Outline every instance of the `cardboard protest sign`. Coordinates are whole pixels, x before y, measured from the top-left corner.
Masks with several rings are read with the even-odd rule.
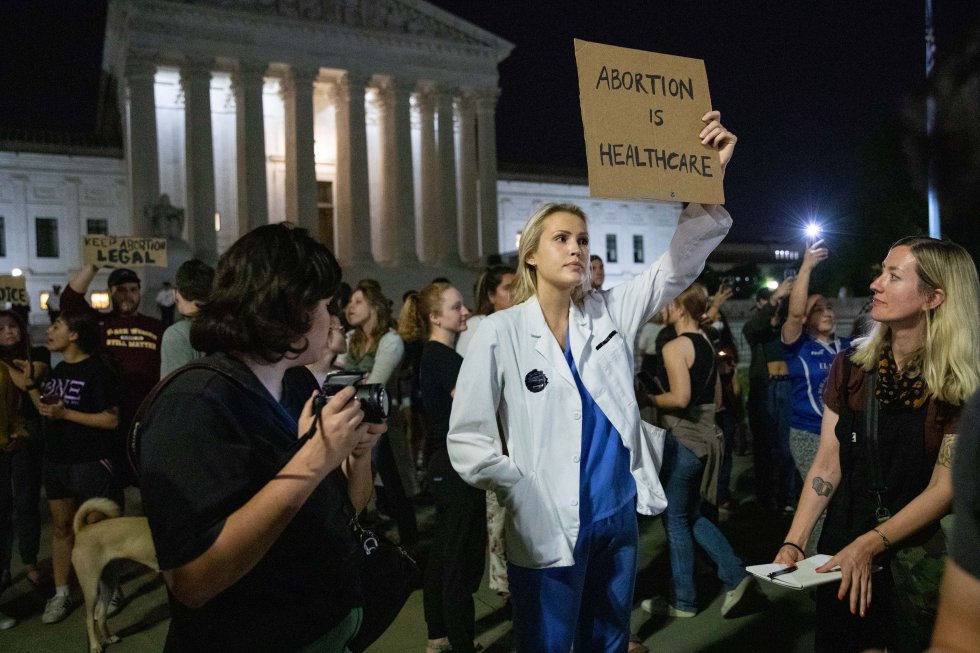
[[[0,304],[8,302],[13,306],[30,306],[29,299],[27,293],[25,279],[23,276],[11,276],[0,276]]]
[[[167,267],[167,240],[163,238],[152,238],[106,235],[88,235],[84,237],[83,250],[83,263],[111,267],[151,266]]]
[[[579,79],[580,99],[587,153],[590,196],[607,198],[671,200],[713,204],[724,202],[723,179],[717,150],[701,144],[698,135],[703,128],[702,116],[712,109],[704,63],[700,60],[600,44],[575,39],[575,47]]]

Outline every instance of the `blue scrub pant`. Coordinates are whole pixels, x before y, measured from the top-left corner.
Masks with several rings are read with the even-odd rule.
[[[513,627],[517,651],[521,653],[568,653],[574,643],[575,651],[622,653],[627,650],[637,561],[638,529],[634,499],[611,516],[581,527],[574,551],[574,566],[532,569],[508,563],[508,572],[513,610]]]

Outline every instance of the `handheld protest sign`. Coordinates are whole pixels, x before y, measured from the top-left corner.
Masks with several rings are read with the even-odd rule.
[[[590,195],[594,197],[626,199],[646,199],[718,204],[724,202],[723,178],[718,151],[701,143],[698,135],[705,125],[701,119],[711,108],[706,72],[702,60],[605,45],[576,39],[574,43],[578,68],[580,97],[588,164]]]
[[[0,304],[8,302],[13,306],[29,306],[30,304],[26,289],[26,284],[24,276],[7,276],[0,276]]]
[[[121,267],[146,266],[167,267],[167,240],[163,238],[152,238],[106,235],[86,235],[83,242],[83,263],[104,267]]]

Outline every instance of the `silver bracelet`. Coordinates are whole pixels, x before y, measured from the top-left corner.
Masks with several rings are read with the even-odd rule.
[[[872,530],[879,535],[883,542],[886,550],[890,549],[891,543],[888,537],[877,528],[873,528]]]

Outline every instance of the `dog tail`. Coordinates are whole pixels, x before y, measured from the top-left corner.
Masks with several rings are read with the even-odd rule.
[[[86,525],[107,519],[120,517],[122,513],[120,506],[110,499],[102,497],[95,497],[84,502],[79,508],[74,516],[73,525],[74,533],[77,535]]]

